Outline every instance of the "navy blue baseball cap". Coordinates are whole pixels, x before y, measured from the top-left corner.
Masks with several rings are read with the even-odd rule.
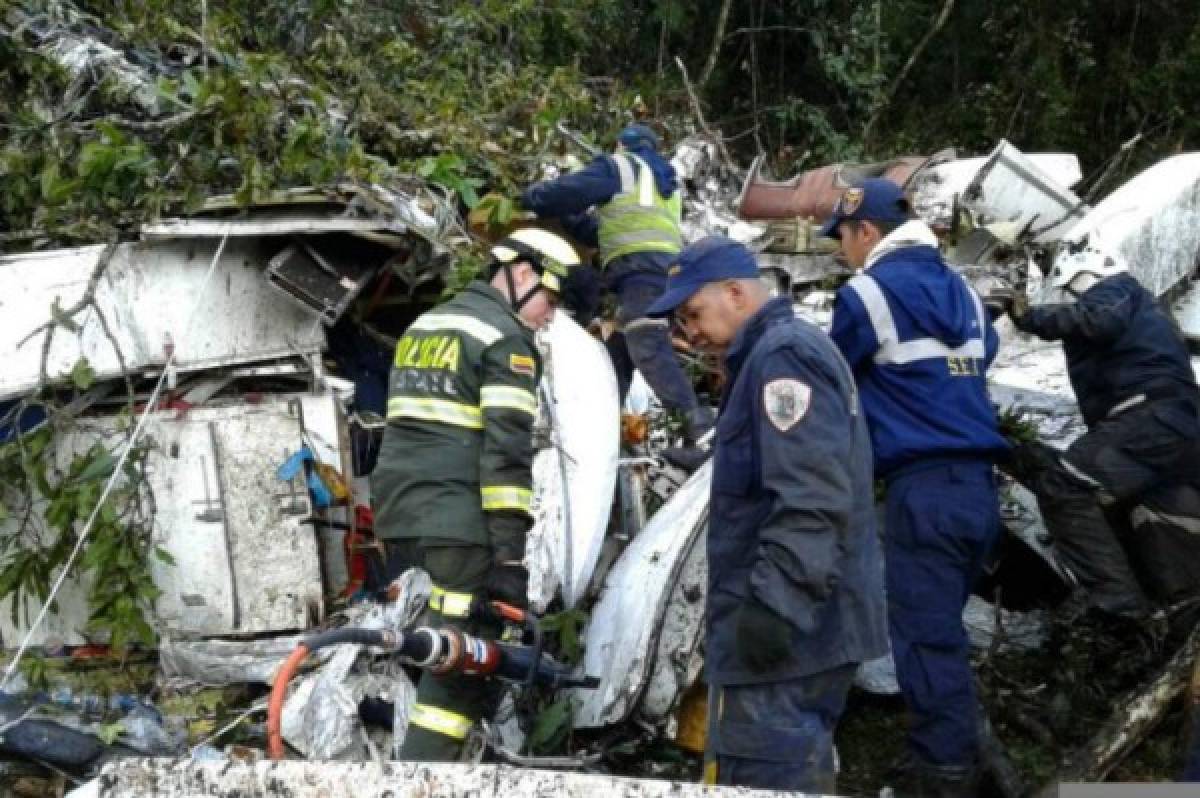
[[[890,180],[882,178],[864,179],[860,184],[845,191],[834,208],[834,212],[820,230],[819,235],[836,239],[840,238],[837,228],[842,221],[853,220],[903,223],[911,218],[911,207],[901,187]]]
[[[618,136],[618,141],[627,149],[633,150],[640,149],[648,149],[656,152],[660,143],[658,137],[650,127],[642,124],[632,124],[625,127]]]
[[[702,239],[684,248],[676,260],[669,268],[666,289],[663,295],[648,308],[647,315],[654,317],[665,317],[687,300],[707,283],[730,279],[755,278],[759,276],[758,267],[753,254],[743,245],[726,237],[714,235]]]

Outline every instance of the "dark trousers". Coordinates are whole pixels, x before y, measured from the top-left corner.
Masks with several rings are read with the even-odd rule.
[[[847,695],[857,669],[857,662],[797,679],[763,684],[710,687],[706,771],[706,780],[716,784],[826,794],[834,793],[836,777],[833,749],[833,734],[844,708]]]
[[[400,759],[410,761],[456,761],[460,759],[467,726],[495,715],[502,693],[502,685],[494,679],[458,674],[438,674],[427,672],[422,674],[418,684],[415,708],[399,755]],[[412,566],[423,567],[430,575],[434,585],[453,592],[476,593],[482,590],[492,565],[491,549],[486,546],[452,545],[425,546],[413,541],[387,543],[389,571],[395,570],[392,578]],[[467,619],[447,617],[428,608],[419,623],[434,627],[453,626],[473,635],[495,638],[500,630],[492,625]]]
[[[962,612],[975,580],[979,577],[1000,534],[998,499],[991,462],[966,460],[918,462],[891,476],[886,495],[885,554],[889,627],[897,676],[909,715],[908,744],[919,762],[939,766],[973,767],[978,756],[977,703],[966,632],[962,624]]]
[[[1144,403],[1094,425],[1062,454],[1040,444],[1029,444],[1019,460],[1038,464],[1020,477],[1038,498],[1044,520],[1059,552],[1097,608],[1113,614],[1137,617],[1148,611],[1143,588],[1161,600],[1173,600],[1196,592],[1200,575],[1200,445],[1194,413],[1186,403],[1160,402]]]
[[[638,370],[666,408],[686,412],[695,409],[699,403],[692,385],[673,349],[667,320],[646,318],[646,310],[665,291],[665,276],[660,279],[647,275],[636,275],[617,283],[616,296],[618,304],[617,319],[628,358],[618,353],[613,359],[623,400],[628,390],[634,367]]]

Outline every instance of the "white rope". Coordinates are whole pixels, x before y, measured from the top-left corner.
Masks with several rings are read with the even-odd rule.
[[[103,490],[88,518],[69,557],[63,566],[50,592],[43,601],[41,609],[22,641],[14,657],[5,670],[3,678],[0,682],[0,690],[4,689],[12,678],[38,627],[42,624],[60,589],[89,536],[95,521],[123,469],[126,461],[138,441],[174,361],[178,350],[177,346],[171,349],[166,362],[126,447],[119,457]],[[173,337],[173,341],[184,341],[204,296],[205,290],[229,237],[227,232],[221,240],[183,326],[185,336]]]

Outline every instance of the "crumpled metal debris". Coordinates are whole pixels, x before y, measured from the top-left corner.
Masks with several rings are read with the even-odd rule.
[[[1000,608],[976,596],[971,596],[964,610],[963,620],[971,647],[983,649],[991,648],[999,631],[1001,638],[1001,644],[1005,647],[1022,651],[1037,649],[1045,643],[1047,632],[1045,611],[1016,612]]]
[[[360,754],[356,743],[364,740],[357,707],[365,695],[377,695],[385,689],[390,690],[394,704],[403,706],[394,719],[402,725],[393,727],[393,737],[402,739],[407,727],[408,705],[415,696],[415,689],[399,664],[390,659],[383,664],[382,671],[361,667],[359,659],[364,647],[355,643],[333,646],[334,656],[316,672],[299,681],[285,702],[281,722],[282,737],[292,746],[311,759],[332,760]],[[399,598],[385,605],[358,604],[347,611],[347,623],[364,629],[387,629],[398,632],[414,623],[425,608],[432,585],[429,575],[423,570],[413,568],[398,578]]]
[[[683,186],[683,216],[681,228],[685,242],[692,242],[709,235],[725,235],[754,249],[761,249],[765,244],[766,226],[738,219],[734,206],[738,198],[740,178],[730,179],[723,173],[718,162],[715,144],[704,135],[692,135],[679,144],[671,161]]]
[[[290,635],[281,637],[253,640],[223,640],[179,641],[164,637],[159,640],[159,661],[162,675],[173,688],[196,684],[215,686],[252,682],[270,684],[278,668],[296,646],[304,640],[305,635]],[[329,659],[332,651],[322,650],[313,654],[314,661],[320,663]]]

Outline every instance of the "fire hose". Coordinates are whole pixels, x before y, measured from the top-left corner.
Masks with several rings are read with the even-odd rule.
[[[465,633],[452,627],[433,628],[424,626],[399,631],[342,627],[310,636],[297,646],[278,670],[269,698],[267,720],[268,756],[276,761],[285,757],[281,727],[282,710],[289,682],[308,655],[324,647],[348,643],[381,648],[410,665],[437,674],[455,673],[484,678],[497,678],[520,684],[545,686],[553,689],[574,687],[595,688],[600,684],[598,678],[571,676],[571,669],[542,652],[536,621],[525,611],[500,602],[480,603],[472,608],[472,615],[521,624],[534,635],[534,645],[526,645],[489,640]]]

